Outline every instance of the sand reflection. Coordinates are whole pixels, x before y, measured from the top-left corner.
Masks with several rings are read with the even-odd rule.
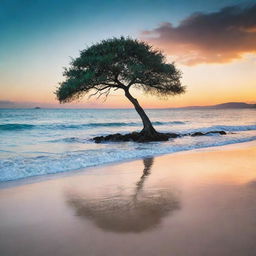
[[[143,160],[144,166],[143,173],[139,180],[136,184],[134,188],[125,193],[123,188],[117,192],[102,193],[94,198],[85,194],[85,193],[69,190],[67,194],[67,203],[74,209],[77,216],[90,220],[98,227],[106,231],[117,232],[131,232],[136,233],[146,231],[155,228],[160,224],[162,219],[181,207],[177,197],[174,192],[169,189],[154,186],[145,189],[145,183],[149,177],[151,172],[151,168],[153,164],[153,158],[147,158]]]

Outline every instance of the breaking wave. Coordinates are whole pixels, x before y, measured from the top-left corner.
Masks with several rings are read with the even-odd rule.
[[[139,126],[143,125],[139,122],[127,122],[129,123],[121,122],[107,122],[105,123],[96,123],[76,124],[40,124],[42,125],[24,124],[15,123],[7,124],[1,124],[0,126],[0,130],[5,131],[13,131],[31,129],[84,129],[88,128],[107,127],[114,127],[135,126]],[[156,126],[165,125],[180,125],[185,124],[185,122],[179,121],[175,121],[165,122],[156,121],[151,123]]]
[[[124,148],[108,148],[96,150],[91,150],[67,152],[62,154],[46,155],[42,155],[35,157],[25,157],[19,156],[12,158],[0,159],[0,170],[1,168],[0,182],[22,179],[29,177],[66,172],[88,167],[96,166],[109,163],[113,163],[128,160],[154,156],[200,148],[219,146],[256,140],[256,136],[250,136],[252,137],[228,138],[224,141],[218,140],[210,140],[199,143],[194,142],[192,143],[171,144],[151,143],[144,145],[136,145],[132,150]],[[130,143],[132,145],[136,144]]]

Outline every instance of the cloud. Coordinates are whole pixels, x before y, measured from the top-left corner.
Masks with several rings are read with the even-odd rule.
[[[147,41],[164,50],[169,55],[174,56],[175,60],[186,65],[193,65],[201,63],[224,63],[241,58],[244,53],[256,53],[256,3],[245,8],[241,8],[240,6],[232,6],[226,7],[216,12],[208,13],[196,13],[183,20],[179,25],[175,27],[170,23],[163,23],[155,29],[142,32],[142,39]]]

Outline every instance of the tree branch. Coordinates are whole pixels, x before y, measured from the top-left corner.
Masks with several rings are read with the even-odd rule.
[[[97,88],[95,85],[94,90],[95,88],[96,92],[89,95],[88,99],[90,99],[92,97],[97,95],[98,93],[97,99],[99,99],[102,95],[106,94],[105,95],[107,99],[107,95],[108,96],[110,92],[113,87],[109,86],[106,86],[102,88]]]
[[[117,84],[117,88],[118,87],[125,90],[126,87],[123,83],[122,84],[118,78],[119,74],[120,73],[116,74],[114,80]]]
[[[127,84],[128,89],[134,84],[137,78],[135,78],[131,80],[128,85]]]

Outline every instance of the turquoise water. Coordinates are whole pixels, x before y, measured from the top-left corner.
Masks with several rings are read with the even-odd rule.
[[[131,142],[96,144],[91,141],[94,136],[120,132],[124,133],[134,131],[139,131],[142,127],[141,122],[136,112],[131,109],[114,110],[58,109],[0,109],[0,182],[36,176],[75,170],[82,168],[116,162],[125,160],[158,155],[192,149],[256,140],[256,109],[210,110],[146,110],[155,127],[158,131],[184,133],[199,131],[223,130],[227,132],[226,136],[212,135],[200,137],[192,137],[188,136],[169,140],[168,142],[136,143]]]

